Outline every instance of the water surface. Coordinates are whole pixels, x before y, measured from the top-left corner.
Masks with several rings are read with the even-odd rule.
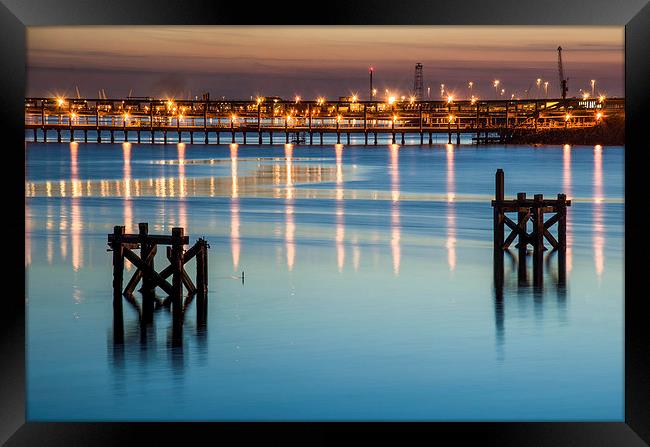
[[[623,147],[427,146],[249,146],[50,143],[26,143],[27,414],[33,420],[623,420]],[[209,240],[209,301],[206,327],[197,325],[194,302],[188,306],[180,345],[174,341],[169,309],[157,308],[152,325],[140,325],[137,308],[124,301],[124,342],[116,344],[111,285],[111,253],[106,252],[106,236],[117,223],[136,233],[138,222],[149,222],[150,233],[170,234],[172,226],[184,226],[192,244],[200,236]],[[494,288],[492,258],[492,208],[495,169],[506,171],[506,195],[565,192],[574,204],[569,210],[566,288],[558,285],[557,256],[549,250],[542,289],[517,279],[516,249],[506,256],[504,289]],[[158,251],[156,266],[164,265],[164,249]],[[127,263],[125,283],[136,269]]]

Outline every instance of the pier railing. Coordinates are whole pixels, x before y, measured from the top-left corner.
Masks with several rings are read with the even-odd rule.
[[[267,132],[272,140],[274,134],[284,134],[287,144],[290,134],[307,134],[311,145],[316,135],[336,132],[338,143],[342,134],[364,134],[366,145],[370,134],[392,134],[394,143],[397,134],[419,134],[422,145],[425,134],[439,133],[448,133],[451,144],[451,134],[470,133],[482,134],[495,133],[502,135],[517,129],[536,131],[555,128],[593,127],[612,117],[624,115],[624,98],[602,98],[590,100],[561,99],[436,101],[422,101],[408,100],[389,103],[376,101],[293,101],[265,98],[250,101],[210,100],[101,99],[63,98],[25,98],[25,129],[32,129],[34,141],[47,141],[47,131],[56,131],[56,141],[61,141],[62,131],[71,142],[77,133],[82,132],[84,141],[88,141],[88,132],[92,132],[91,139],[101,142],[101,132],[107,132],[113,142],[115,133],[122,133],[126,142],[130,134],[137,134],[137,141],[153,139],[156,132],[162,133],[166,142],[168,133],[189,134],[191,144],[197,134],[207,143],[209,133],[216,133],[218,143],[222,134],[231,134],[233,143],[235,134],[258,136],[258,142],[262,143],[262,135]]]

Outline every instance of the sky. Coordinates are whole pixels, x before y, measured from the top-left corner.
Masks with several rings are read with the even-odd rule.
[[[624,96],[624,27],[560,26],[271,26],[75,26],[70,27],[28,27],[27,32],[27,96],[74,96],[78,87],[83,97],[97,97],[101,88],[111,97],[140,96],[190,98],[209,91],[211,98],[249,99],[258,95],[310,99],[320,96],[332,98],[357,93],[360,99],[369,99],[368,69],[374,67],[373,86],[381,97],[388,88],[392,96],[407,95],[413,93],[415,63],[423,63],[424,95],[430,86],[430,99],[440,99],[441,84],[445,84],[445,93],[460,98],[469,96],[468,82],[473,81],[472,93],[483,99],[495,98],[494,80],[498,79],[506,97],[544,97],[543,86],[537,91],[536,78],[548,81],[549,97],[560,96],[556,49],[561,44],[565,76],[568,80],[569,96],[581,95],[580,89],[591,92],[591,79],[596,80],[595,92],[611,96]]]

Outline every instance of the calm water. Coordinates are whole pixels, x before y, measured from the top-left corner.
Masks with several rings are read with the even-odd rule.
[[[286,147],[119,144],[26,143],[27,380],[27,414],[33,420],[623,420],[623,175],[623,147],[474,147],[470,146]],[[124,344],[114,343],[110,253],[106,252],[106,236],[115,224],[125,224],[131,233],[145,220],[152,233],[170,234],[172,226],[185,226],[191,242],[204,235],[210,243],[208,320],[205,328],[197,326],[194,303],[186,311],[181,347],[171,344],[171,314],[167,308],[156,309],[153,325],[141,327],[136,307],[124,301]],[[565,192],[574,202],[569,211],[566,289],[557,285],[557,257],[549,252],[542,290],[517,282],[516,249],[506,260],[503,300],[495,299],[492,259],[492,209],[494,173],[499,166],[506,171],[506,195]],[[125,283],[136,269],[128,264]],[[155,263],[164,265],[162,248]]]

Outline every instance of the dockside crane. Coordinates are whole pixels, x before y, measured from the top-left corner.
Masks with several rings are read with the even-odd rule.
[[[569,78],[565,79],[563,71],[562,54],[562,47],[559,45],[557,49],[558,53],[558,66],[560,86],[562,99],[566,99],[566,94],[568,90],[567,83],[568,79]]]

